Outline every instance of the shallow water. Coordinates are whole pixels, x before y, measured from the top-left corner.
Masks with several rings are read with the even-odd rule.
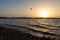
[[[13,26],[11,25],[16,25],[17,28],[20,28],[19,30],[22,30],[24,32],[32,34],[32,35],[41,37],[42,36],[50,36],[49,34],[45,34],[40,32],[44,32],[56,34],[60,36],[60,31],[59,33],[60,29],[60,19],[0,19],[0,24],[6,24],[7,24],[9,28],[10,26],[8,25],[10,25]],[[23,27],[22,29],[21,27],[21,25]],[[6,26],[7,25],[5,25],[5,26]],[[41,26],[43,27],[40,27]],[[18,26],[19,26],[19,27],[18,27]]]

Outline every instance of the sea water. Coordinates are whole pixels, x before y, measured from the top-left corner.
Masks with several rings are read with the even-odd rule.
[[[3,24],[1,25],[5,24],[5,26],[9,25],[11,25],[13,27],[12,25],[17,25],[15,27],[20,28],[18,29],[24,31],[22,32],[30,33],[32,35],[41,37],[42,36],[47,36],[45,37],[50,36],[52,35],[46,34],[47,31],[47,33],[58,34],[56,35],[60,36],[60,19],[0,19],[0,24]],[[22,25],[23,28],[21,28]],[[11,26],[7,26],[9,27]],[[6,24],[7,24],[8,25],[6,25]],[[19,26],[20,27],[18,27],[18,26]],[[42,34],[42,32],[43,32],[43,33]],[[45,34],[44,35],[44,33],[45,33]]]

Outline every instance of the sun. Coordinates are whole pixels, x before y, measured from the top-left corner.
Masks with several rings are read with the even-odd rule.
[[[40,11],[39,16],[45,18],[49,17],[48,16],[48,11]]]

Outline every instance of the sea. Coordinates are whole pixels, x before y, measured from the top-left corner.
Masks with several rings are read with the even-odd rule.
[[[6,27],[7,28],[11,28],[16,29],[23,32],[24,33],[28,33],[34,36],[43,37],[41,36],[50,37],[60,37],[60,19],[0,19],[0,25]]]

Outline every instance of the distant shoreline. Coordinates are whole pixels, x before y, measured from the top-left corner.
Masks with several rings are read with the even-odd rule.
[[[26,17],[0,17],[0,19],[60,19],[60,18],[44,18],[40,17],[42,18],[38,18]]]

